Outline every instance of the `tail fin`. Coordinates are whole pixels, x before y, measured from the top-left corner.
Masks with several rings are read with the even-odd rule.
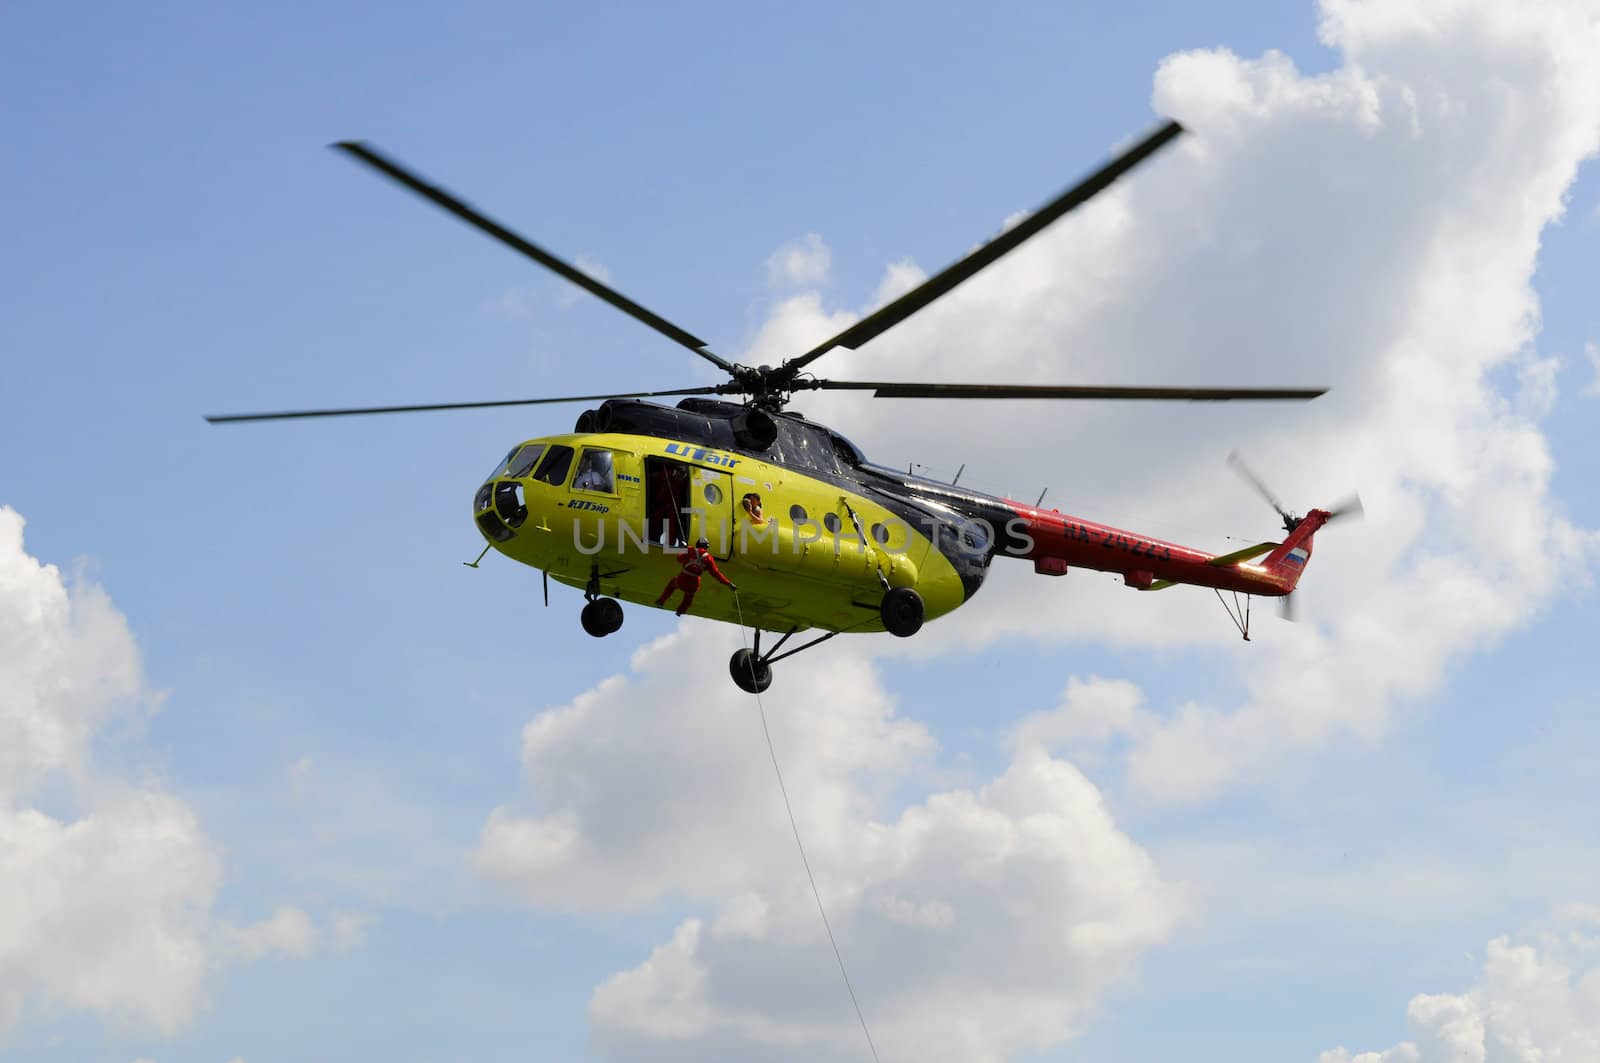
[[[1301,519],[1290,534],[1260,564],[1283,583],[1286,591],[1293,591],[1312,555],[1314,535],[1329,518],[1329,512],[1314,509]]]

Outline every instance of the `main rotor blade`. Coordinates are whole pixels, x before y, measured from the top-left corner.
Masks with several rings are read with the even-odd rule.
[[[1204,401],[1259,400],[1309,400],[1325,393],[1326,389],[1193,387],[1150,387],[923,383],[835,381],[836,380],[796,381],[795,389],[850,390],[873,390],[875,397],[901,398],[1018,399],[1175,400]]]
[[[1277,498],[1264,483],[1245,463],[1236,450],[1230,452],[1227,458],[1228,464],[1264,498],[1285,521],[1292,521],[1292,517]]]
[[[341,141],[331,146],[365,163],[499,241],[528,257],[730,373],[735,369],[732,364],[708,350],[706,342],[663,318],[502,225],[441,188],[430,184],[363,142]]]
[[[855,349],[939,298],[1110,185],[1113,181],[1157,151],[1184,130],[1177,121],[1168,121],[1110,162],[1035,211],[1017,225],[842,332],[782,366],[791,374],[838,346]]]
[[[720,394],[725,386],[701,386],[690,388],[597,395],[455,403],[326,409],[206,416],[205,421],[214,424],[236,423],[259,421],[467,409],[576,402],[602,401],[613,398],[634,398]]]

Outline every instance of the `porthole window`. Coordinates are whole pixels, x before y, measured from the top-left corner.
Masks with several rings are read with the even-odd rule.
[[[890,539],[889,531],[886,526],[881,523],[875,523],[871,528],[871,534],[873,539],[880,545],[886,545]]]
[[[797,524],[808,521],[808,516],[807,512],[803,506],[799,504],[795,504],[790,507],[789,513],[791,520]]]
[[[723,496],[722,491],[718,485],[714,483],[707,483],[703,490],[703,495],[707,503],[711,505],[717,505],[722,502]]]
[[[824,515],[823,522],[826,528],[830,533],[837,534],[841,531],[842,524],[841,520],[836,513],[830,512]]]

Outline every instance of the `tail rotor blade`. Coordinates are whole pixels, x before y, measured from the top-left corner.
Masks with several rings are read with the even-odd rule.
[[[1236,450],[1230,452],[1227,459],[1228,464],[1262,496],[1286,522],[1292,522],[1294,518],[1265,484],[1245,463]]]
[[[1326,510],[1329,521],[1338,518],[1361,519],[1364,515],[1364,509],[1359,495],[1352,495]]]

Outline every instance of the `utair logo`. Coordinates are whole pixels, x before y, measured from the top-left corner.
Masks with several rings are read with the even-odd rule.
[[[687,444],[671,443],[666,446],[666,453],[680,456],[696,462],[703,462],[731,468],[740,463],[740,459],[722,455],[704,448],[694,448]]]

